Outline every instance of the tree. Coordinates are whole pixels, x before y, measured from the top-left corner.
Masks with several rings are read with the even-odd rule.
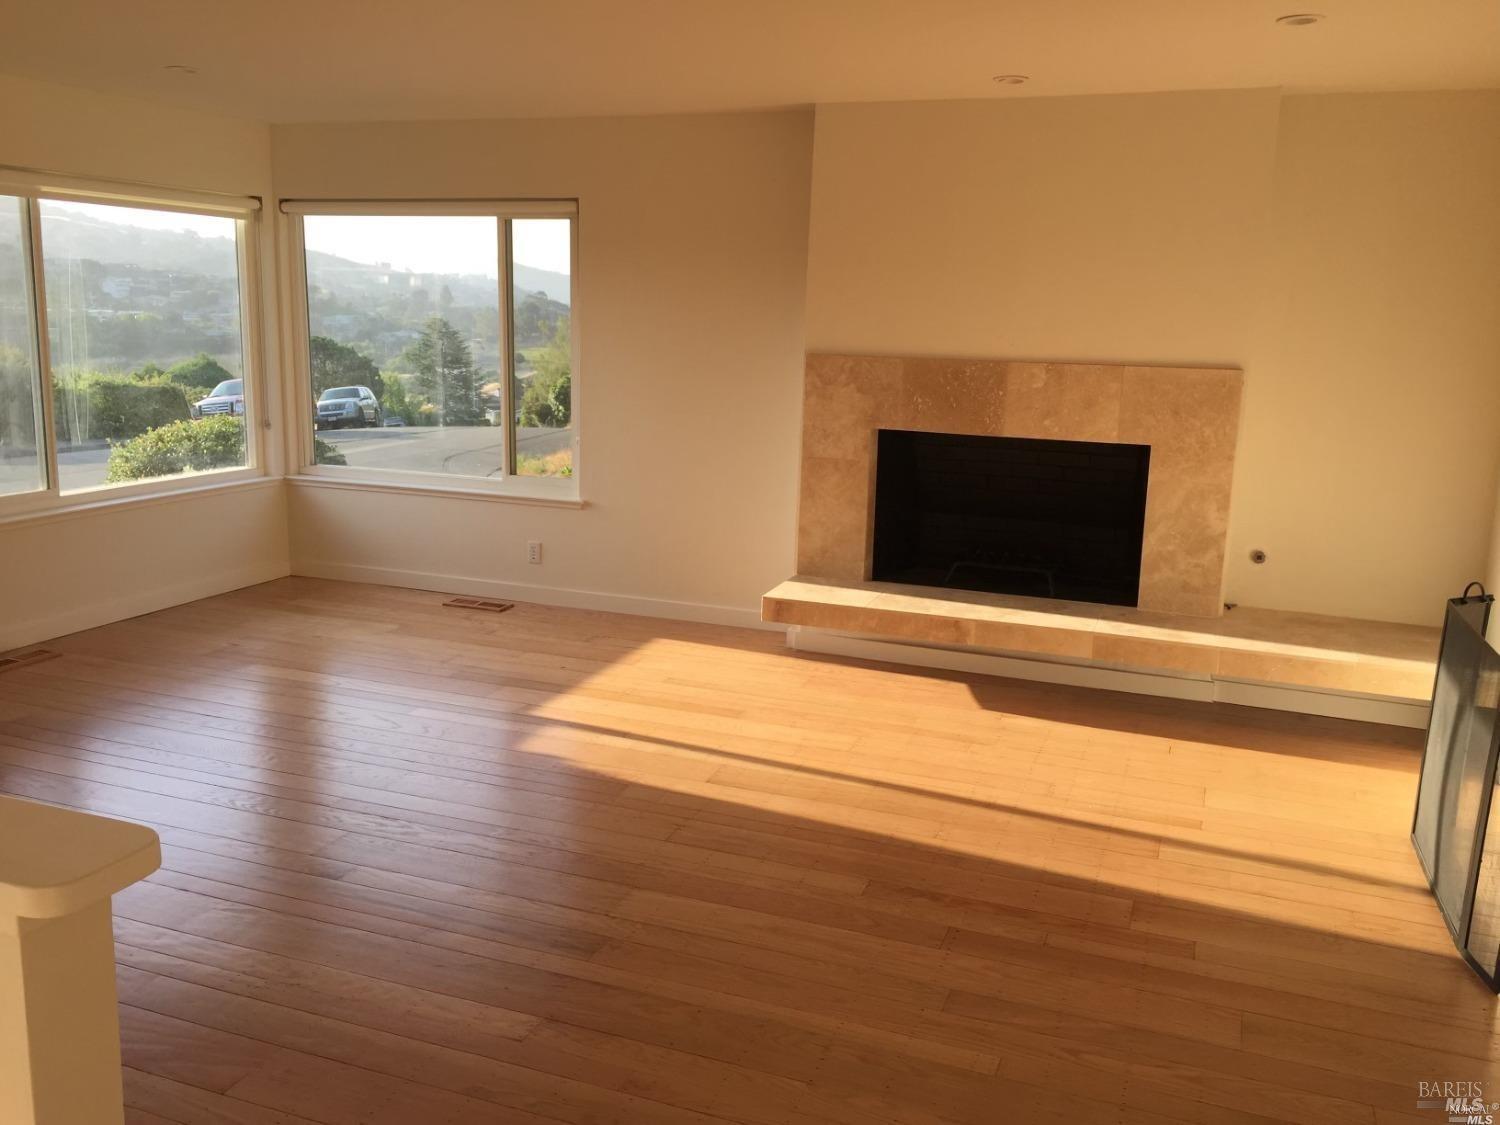
[[[176,385],[196,390],[209,391],[221,382],[235,378],[232,373],[206,352],[199,352],[196,356],[173,365],[164,373],[167,380]],[[141,379],[162,374],[154,364],[148,364],[135,375]]]
[[[569,309],[567,305],[549,298],[544,292],[520,293],[514,315],[514,329],[516,341],[523,346],[531,346],[544,343],[554,334],[559,323],[567,319],[569,315]]]
[[[389,418],[399,417],[408,425],[416,425],[421,422],[420,409],[423,404],[421,400],[410,393],[402,376],[393,374],[386,382],[385,391],[380,401],[385,415]]]
[[[560,318],[557,323],[550,342],[534,356],[534,373],[522,396],[517,419],[520,425],[563,428],[569,424],[571,416],[571,350],[568,318]]]
[[[0,460],[10,456],[29,458],[34,455],[37,441],[37,421],[41,406],[35,399],[36,377],[30,354],[11,345],[0,342]]]
[[[485,419],[479,391],[483,379],[476,367],[469,346],[457,330],[442,317],[433,317],[427,321],[420,338],[407,348],[402,357],[403,362],[411,369],[416,386],[441,413],[444,425],[482,425]]]
[[[333,387],[362,385],[370,388],[377,398],[383,397],[385,385],[379,369],[371,359],[353,348],[323,336],[312,336],[310,340],[310,360],[313,392],[315,396]]]

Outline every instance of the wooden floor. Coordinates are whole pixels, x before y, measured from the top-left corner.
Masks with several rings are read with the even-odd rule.
[[[1497,1101],[1495,1002],[1456,957],[1407,844],[1420,738],[1414,731],[868,665],[789,653],[774,634],[528,606],[501,615],[445,608],[435,594],[291,578],[60,640],[61,658],[0,674],[0,791],[151,823],[164,839],[163,870],[115,899],[126,1094],[134,1125],[428,1125],[432,1123],[836,1123],[1193,1122],[1215,1125],[1442,1122],[1446,1114],[1418,1107],[1418,1080],[1488,1081]]]

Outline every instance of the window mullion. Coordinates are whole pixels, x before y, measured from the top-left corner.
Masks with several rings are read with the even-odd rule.
[[[245,447],[245,467],[265,469],[264,445],[260,432],[269,420],[269,391],[263,371],[260,343],[261,319],[259,315],[260,279],[256,240],[258,233],[251,220],[242,218],[236,222],[236,260],[240,280],[239,307],[241,350],[241,373],[244,396],[243,418]]]
[[[284,341],[281,355],[294,376],[282,410],[287,432],[283,444],[295,442],[295,453],[288,458],[287,465],[302,473],[317,464],[317,432],[315,418],[305,407],[310,397],[315,403],[316,395],[313,391],[310,350],[311,328],[310,288],[308,283],[306,247],[302,220],[298,219],[281,224],[288,268],[281,276],[286,280],[282,301]]]
[[[497,219],[501,227],[499,273],[502,350],[501,362],[502,404],[504,419],[504,476],[515,476],[517,461],[517,437],[515,391],[515,354],[516,344],[514,320],[512,222],[510,218]]]
[[[47,481],[47,492],[54,497],[60,496],[59,459],[56,434],[55,397],[50,349],[50,336],[47,308],[44,259],[40,210],[36,197],[26,197],[28,263],[31,271],[31,308],[34,345],[40,388],[42,428],[41,440]]]

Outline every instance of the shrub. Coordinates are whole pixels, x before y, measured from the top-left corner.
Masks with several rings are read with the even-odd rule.
[[[148,431],[112,447],[108,462],[106,480],[110,483],[170,476],[188,471],[204,471],[241,465],[245,463],[245,434],[243,418],[224,415],[196,421],[180,420]]]
[[[562,428],[568,425],[571,414],[571,381],[569,372],[564,371],[559,374],[549,376],[538,372],[526,387],[521,400],[518,420],[521,425],[531,427],[551,427]]]
[[[34,401],[35,374],[29,355],[15,347],[0,342],[0,458],[14,450],[18,456],[29,457],[36,447],[36,417],[40,407]]]
[[[571,417],[571,366],[570,325],[568,319],[559,319],[550,343],[535,353],[534,362],[535,371],[521,395],[518,420],[521,425],[531,427],[567,427]]]
[[[64,377],[57,382],[55,392],[55,418],[59,439],[65,442],[79,442],[93,439],[126,440],[176,421],[186,421],[189,416],[189,400],[183,389],[175,385],[141,382],[129,378],[92,374]]]
[[[566,449],[547,454],[540,455],[517,453],[517,471],[518,475],[541,476],[554,476],[571,477],[573,473],[571,450]]]
[[[347,460],[344,454],[336,446],[320,437],[315,437],[315,463],[321,465],[347,465]]]
[[[190,391],[206,394],[221,382],[235,378],[233,374],[206,352],[200,352],[195,356],[177,363],[160,375],[162,379],[153,381],[166,381]],[[158,374],[150,371],[149,367],[136,375],[139,380],[145,375]]]
[[[382,410],[387,417],[399,417],[409,426],[418,424],[420,411],[425,404],[421,398],[411,393],[404,378],[398,375],[392,375],[384,383],[384,392],[381,398]]]

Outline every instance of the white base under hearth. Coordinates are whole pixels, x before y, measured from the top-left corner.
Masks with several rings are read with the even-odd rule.
[[[1049,683],[1205,702],[1218,702],[1421,729],[1426,728],[1430,706],[1420,702],[1354,693],[1296,688],[1188,673],[1147,673],[1002,653],[911,644],[796,625],[787,627],[787,645],[801,651]]]

